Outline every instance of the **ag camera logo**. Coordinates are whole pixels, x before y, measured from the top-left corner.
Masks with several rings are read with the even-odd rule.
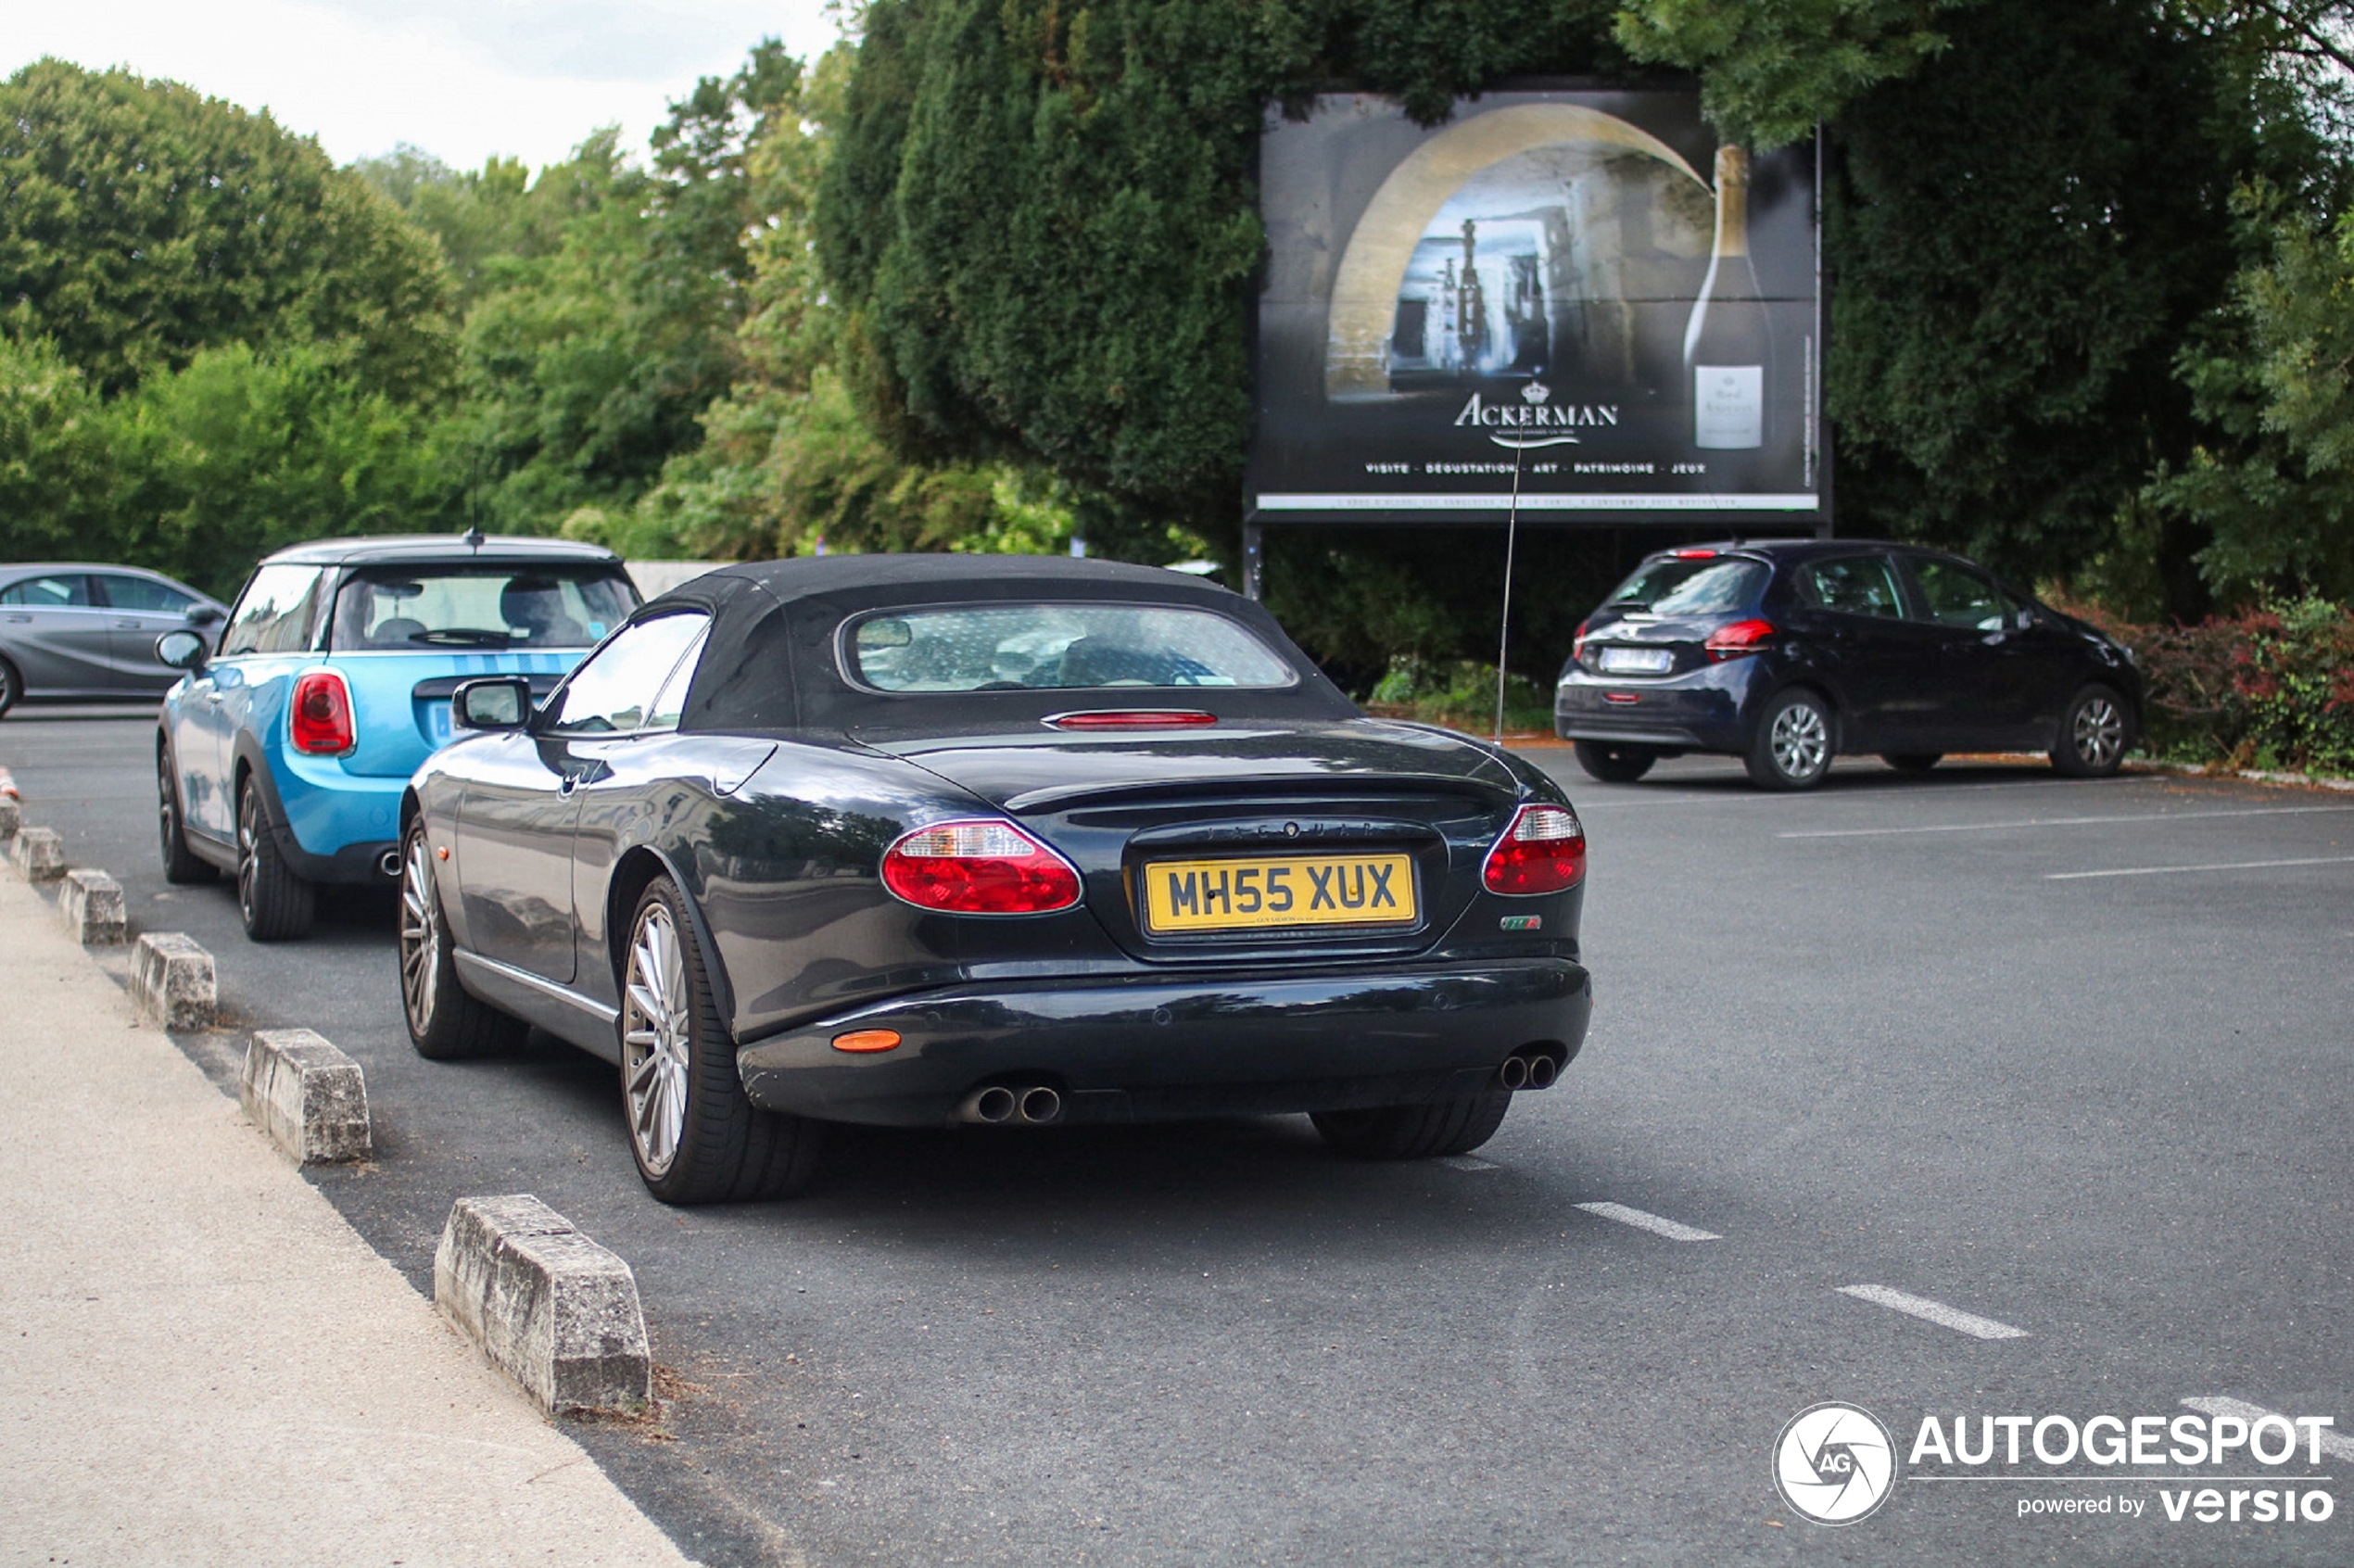
[[[1887,1428],[1867,1410],[1833,1400],[1808,1407],[1784,1426],[1774,1448],[1775,1482],[1784,1500],[1793,1511],[1815,1523],[1835,1526],[1856,1523],[1879,1510],[1892,1488],[1895,1468],[1893,1441]]]

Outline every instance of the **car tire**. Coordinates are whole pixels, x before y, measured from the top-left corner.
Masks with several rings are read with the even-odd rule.
[[[23,693],[22,678],[19,673],[9,660],[0,657],[0,716],[4,716],[17,704]]]
[[[1943,752],[1899,752],[1882,754],[1881,759],[1887,765],[1901,772],[1916,774],[1924,774],[1933,769],[1942,759]]]
[[[619,1018],[622,1099],[633,1156],[650,1194],[664,1203],[685,1205],[782,1197],[802,1191],[813,1176],[826,1129],[822,1122],[760,1110],[745,1095],[732,1039],[717,1008],[684,894],[669,877],[658,877],[645,889],[633,914],[624,960]]]
[[[290,870],[281,855],[259,787],[249,778],[240,786],[237,806],[237,900],[243,927],[249,939],[259,942],[301,940],[309,934],[315,916],[315,887]]]
[[[405,1018],[411,1044],[418,1056],[436,1062],[477,1058],[512,1050],[522,1042],[528,1026],[466,993],[456,975],[446,917],[433,872],[427,836],[421,819],[413,823],[404,840],[398,950]]]
[[[1657,759],[1656,750],[1652,747],[1581,740],[1574,743],[1576,758],[1584,771],[1599,781],[1615,783],[1633,783],[1648,773]]]
[[[2078,692],[2064,711],[2049,756],[2057,772],[2074,778],[2107,778],[2118,773],[2133,734],[2131,711],[2123,698],[2109,687],[2094,684]]]
[[[1812,689],[1801,688],[1784,691],[1771,700],[1761,714],[1744,764],[1751,780],[1759,787],[1778,790],[1799,790],[1817,787],[1827,776],[1836,750],[1835,718],[1828,700]]]
[[[217,868],[191,853],[186,841],[175,756],[167,743],[158,748],[158,825],[160,852],[165,880],[173,886],[209,883],[218,878]]]
[[[1512,1094],[1499,1090],[1425,1105],[1386,1106],[1362,1110],[1315,1113],[1310,1119],[1319,1133],[1333,1151],[1350,1158],[1392,1161],[1465,1154],[1486,1144],[1499,1129],[1511,1106]]]

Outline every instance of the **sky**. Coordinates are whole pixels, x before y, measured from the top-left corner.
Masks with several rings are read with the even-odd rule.
[[[339,164],[412,144],[456,168],[476,168],[490,155],[519,157],[535,168],[561,159],[594,128],[619,122],[625,146],[640,147],[667,107],[702,76],[729,74],[763,35],[778,36],[792,53],[812,59],[839,36],[838,15],[823,0],[0,0],[0,77],[46,55],[97,70],[121,64],[145,76],[169,78],[253,110],[267,107],[284,127],[314,136]]]

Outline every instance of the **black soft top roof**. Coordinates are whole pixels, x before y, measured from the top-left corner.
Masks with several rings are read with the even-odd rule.
[[[928,604],[1004,601],[1120,601],[1204,609],[1241,622],[1297,671],[1299,684],[1275,692],[1186,688],[1183,704],[1239,715],[1247,709],[1353,716],[1358,711],[1295,646],[1263,607],[1217,584],[1159,568],[1062,557],[933,554],[815,557],[720,567],[651,601],[634,618],[640,620],[690,606],[714,615],[711,635],[681,718],[680,729],[762,734],[804,727],[959,728],[976,721],[1025,723],[1057,711],[1103,704],[1072,689],[974,693],[881,694],[853,686],[842,674],[833,639],[845,619],[867,611]],[[1135,689],[1106,689],[1125,693],[1110,700],[1125,706],[1144,695]]]

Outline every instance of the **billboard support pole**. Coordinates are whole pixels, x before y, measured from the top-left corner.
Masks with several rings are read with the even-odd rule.
[[[1509,623],[1516,538],[1517,509],[1523,455],[1522,448],[1514,447],[1515,455],[1512,498],[1508,513],[1507,546],[1504,565],[1502,602],[1500,620],[1494,740],[1501,746],[1504,727],[1509,639]]]
[[[1262,529],[1257,522],[1246,522],[1243,526],[1243,589],[1245,597],[1251,601],[1259,601],[1261,598],[1262,566]]]

